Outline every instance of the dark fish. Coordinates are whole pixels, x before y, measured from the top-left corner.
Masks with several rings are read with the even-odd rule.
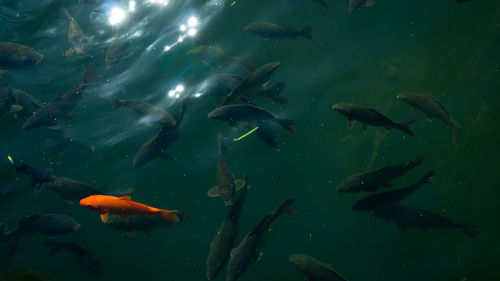
[[[457,133],[462,129],[460,125],[453,118],[439,101],[435,98],[426,94],[420,93],[415,93],[405,92],[397,95],[397,98],[407,103],[412,107],[412,111],[416,113],[416,109],[418,109],[424,113],[429,121],[432,122],[432,118],[436,118],[442,121],[449,127],[453,128],[453,141],[456,146],[458,145]]]
[[[179,139],[180,135],[179,130],[180,125],[186,111],[187,106],[190,102],[190,98],[188,96],[182,103],[180,110],[179,110],[175,119],[175,126],[165,126],[161,129],[159,133],[154,136],[145,143],[142,146],[137,153],[133,161],[133,166],[141,166],[157,157],[160,157],[167,160],[172,160],[173,158],[166,153],[166,148]]]
[[[237,235],[240,215],[246,196],[248,188],[247,185],[247,177],[245,180],[245,187],[233,205],[224,221],[219,228],[215,237],[212,242],[211,242],[207,260],[207,279],[214,279],[227,262],[229,259],[231,250],[235,241]]]
[[[342,181],[336,188],[339,192],[350,192],[373,191],[377,190],[380,187],[391,187],[391,180],[406,174],[410,170],[419,165],[424,161],[419,154],[414,160],[407,163],[384,167],[379,169],[373,170],[352,175]]]
[[[99,82],[101,79],[98,77],[92,76],[92,67],[88,67],[85,74],[83,82],[76,86],[57,96],[52,102],[41,108],[25,121],[22,129],[27,130],[42,127],[48,127],[57,125],[58,120],[62,118],[67,118],[70,116],[71,112],[83,96],[83,90],[91,84]]]
[[[49,254],[50,257],[54,257],[60,250],[66,250],[77,256],[81,265],[82,265],[89,271],[94,274],[99,275],[104,275],[104,267],[102,263],[88,250],[74,243],[65,241],[59,241],[51,239],[43,241],[42,244],[50,249]]]
[[[234,55],[227,50],[221,45],[202,45],[197,47],[186,52],[186,55],[198,55],[203,63],[207,65],[214,65],[220,68],[226,65],[232,65],[237,64],[239,65],[249,72],[253,72],[256,68],[249,62],[253,59],[253,54],[250,54],[244,57],[238,57]]]
[[[276,147],[278,144],[276,141],[275,131],[273,126],[271,122],[269,121],[264,120],[260,120],[256,122],[249,122],[245,124],[244,129],[248,130],[249,131],[253,129],[257,126],[260,128],[255,132],[260,139],[265,142],[268,146],[272,147]]]
[[[265,110],[258,107],[252,105],[238,104],[230,104],[232,105],[227,105],[216,108],[208,114],[208,118],[217,120],[234,122],[237,121],[260,121],[265,120],[275,122],[283,126],[287,130],[295,135],[296,131],[290,126],[296,123],[294,119],[282,118],[277,116]]]
[[[170,114],[165,110],[161,108],[138,99],[130,100],[124,100],[112,98],[105,98],[112,103],[112,108],[115,109],[123,106],[132,110],[141,116],[141,121],[149,125],[156,123],[164,126],[168,126],[172,127],[175,126],[176,122]]]
[[[55,193],[59,194],[63,199],[73,202],[78,202],[82,199],[92,195],[105,195],[107,194],[95,189],[93,186],[88,184],[64,177],[56,177],[53,181],[44,183],[42,187],[50,190]]]
[[[349,12],[353,12],[358,9],[364,7],[369,7],[374,5],[376,1],[372,0],[349,0]]]
[[[226,281],[233,281],[237,280],[249,265],[258,261],[262,254],[258,249],[262,244],[264,234],[268,232],[269,228],[278,217],[284,213],[296,213],[296,211],[288,207],[293,204],[296,198],[292,197],[287,197],[273,212],[265,216],[258,224],[254,225],[250,231],[242,240],[238,246],[231,251],[227,269],[227,276]]]
[[[348,118],[347,124],[347,128],[352,128],[354,124],[354,121],[360,121],[363,125],[363,130],[366,131],[367,129],[367,125],[382,127],[386,128],[389,131],[391,127],[397,129],[411,136],[415,136],[415,134],[410,130],[409,125],[416,121],[412,121],[403,123],[397,123],[391,120],[374,109],[360,105],[351,103],[340,103],[332,106],[332,109],[342,114]]]
[[[32,165],[24,164],[19,165],[15,164],[16,171],[19,173],[23,173],[27,175],[32,181],[32,185],[35,186],[36,191],[38,192],[41,190],[41,186],[45,183],[54,181],[56,178],[51,168],[44,168]]]
[[[332,268],[330,264],[323,263],[312,257],[307,255],[299,254],[297,255],[290,255],[289,260],[307,277],[309,281],[347,281],[347,279],[338,273]]]
[[[266,39],[270,39],[279,40],[291,38],[295,39],[302,36],[308,39],[312,42],[314,42],[311,34],[312,30],[311,26],[300,29],[290,26],[282,24],[277,23],[265,22],[256,22],[246,26],[243,30],[250,32]]]
[[[65,8],[61,8],[60,10],[63,15],[67,18],[68,22],[68,39],[72,46],[65,52],[65,56],[68,57],[74,54],[79,55],[85,52],[84,44],[91,40],[93,37],[85,37],[82,30],[80,26],[74,17],[73,18]]]
[[[225,105],[232,103],[240,103],[246,101],[245,98],[257,91],[264,84],[269,81],[272,75],[281,64],[278,62],[273,62],[262,66],[253,72],[247,77],[239,82],[231,91],[231,92],[221,99],[216,102],[216,106]]]
[[[15,43],[7,42],[0,42],[0,69],[13,69],[32,65],[36,65],[43,60],[43,55],[33,49],[33,48]]]
[[[142,215],[135,215],[127,216],[127,221],[123,220],[119,215],[110,214],[105,224],[113,228],[126,233],[130,236],[134,236],[137,231],[140,231],[150,235],[152,234],[152,230],[155,229],[169,227],[167,228],[173,227],[176,223],[159,216],[154,216],[150,217]],[[191,217],[191,215],[186,208],[178,213],[179,222],[184,222],[188,221]]]
[[[417,183],[408,186],[404,188],[398,190],[379,193],[372,195],[366,197],[359,200],[353,205],[352,210],[355,211],[370,211],[385,206],[394,205],[398,203],[421,186],[426,184],[430,184],[432,182],[430,180],[434,173],[435,172],[431,171],[423,176]]]
[[[392,221],[403,231],[407,231],[407,226],[411,225],[423,230],[427,230],[431,228],[455,228],[461,230],[463,233],[472,238],[476,235],[473,229],[477,227],[470,224],[459,223],[447,218],[419,209],[401,206],[395,206],[389,206],[377,209],[374,211],[374,215],[381,218]]]
[[[226,207],[232,206],[232,201],[235,191],[241,189],[245,184],[245,182],[241,180],[235,180],[233,175],[228,167],[224,156],[227,146],[224,142],[224,137],[221,132],[218,135],[218,153],[217,176],[217,186],[211,188],[208,192],[208,196],[213,197],[221,197]]]
[[[46,213],[48,214],[38,214],[26,216],[18,224],[17,228],[7,234],[7,239],[9,243],[9,257],[12,257],[22,236],[26,235],[30,235],[36,232],[47,236],[52,237],[70,233],[78,231],[81,225],[75,221],[72,217],[62,214]]]

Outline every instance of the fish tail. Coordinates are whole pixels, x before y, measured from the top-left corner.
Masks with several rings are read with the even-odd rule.
[[[178,211],[174,210],[159,210],[159,215],[163,218],[170,221],[175,222],[179,222],[179,217],[173,213]]]
[[[105,97],[105,99],[109,101],[112,105],[112,109],[114,109],[118,108],[122,105],[119,99],[109,97]]]
[[[294,119],[282,118],[278,118],[277,121],[287,130],[293,134],[296,134],[296,130],[290,126],[296,124],[296,121]]]
[[[470,224],[459,223],[455,223],[455,226],[460,229],[463,233],[472,238],[474,238],[476,235],[474,228],[477,228],[477,226]]]
[[[255,65],[254,67],[251,63],[252,58],[253,60],[254,55],[255,54],[251,53],[245,56],[240,59],[240,63],[247,71],[251,73],[255,71],[256,70]]]
[[[300,31],[302,34],[304,36],[312,42],[314,43],[314,40],[312,36],[312,27],[308,26],[306,27],[305,27]]]
[[[405,133],[411,136],[417,136],[411,131],[409,126],[416,122],[416,120],[411,120],[411,121],[400,123],[397,124],[396,128]]]
[[[92,74],[92,66],[89,66],[86,70],[84,77],[84,84],[87,85],[88,85],[100,82],[101,80],[101,78]]]

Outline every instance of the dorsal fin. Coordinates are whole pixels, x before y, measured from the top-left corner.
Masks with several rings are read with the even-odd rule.
[[[131,200],[131,196],[122,196],[124,197],[119,197],[119,199],[124,200]]]

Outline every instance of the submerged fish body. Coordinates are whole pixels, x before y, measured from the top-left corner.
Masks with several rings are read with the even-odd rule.
[[[232,200],[234,195],[235,189],[234,177],[226,163],[224,155],[228,145],[224,144],[224,137],[221,132],[218,135],[218,153],[217,176],[217,181],[218,191],[221,198],[224,202],[225,207],[230,207],[232,204]]]
[[[255,263],[260,258],[261,254],[258,249],[262,244],[262,240],[265,233],[268,232],[269,228],[278,217],[287,212],[293,213],[297,212],[289,207],[295,201],[294,197],[287,197],[273,212],[265,216],[260,222],[253,226],[249,233],[244,237],[238,246],[231,251],[227,269],[227,276],[226,281],[233,281],[237,280],[250,264]]]
[[[216,104],[217,106],[230,104],[231,103],[241,103],[243,99],[248,98],[248,96],[252,94],[262,87],[262,85],[269,81],[272,75],[280,65],[280,62],[274,62],[263,65],[259,68],[253,72],[247,77],[241,80],[226,96],[219,100]]]
[[[52,237],[70,233],[78,231],[81,225],[71,217],[64,214],[48,213],[46,214],[39,214],[27,216],[20,221],[16,229],[7,234],[7,239],[9,242],[9,257],[13,256],[17,247],[18,243],[22,236],[31,234],[36,232],[42,234]]]
[[[394,205],[376,209],[374,212],[375,216],[394,222],[400,229],[406,231],[408,226],[414,226],[422,230],[427,230],[431,228],[455,228],[462,231],[465,234],[470,237],[475,237],[474,225],[459,223],[452,220],[420,209]]]
[[[152,207],[132,201],[130,196],[119,197],[108,195],[92,195],[81,200],[80,201],[80,205],[91,210],[101,213],[101,220],[106,224],[109,213],[120,215],[125,220],[127,220],[127,216],[132,215],[156,215],[168,220],[175,222],[179,221],[178,217],[173,213],[177,211],[160,209]]]
[[[429,121],[432,121],[432,118],[436,118],[442,121],[449,127],[453,128],[453,140],[455,145],[458,145],[458,142],[456,134],[462,129],[461,127],[448,112],[442,104],[435,98],[426,94],[420,93],[415,93],[405,92],[397,95],[397,98],[407,103],[411,106],[413,110],[417,109],[423,112],[426,116]]]
[[[0,69],[14,69],[28,66],[32,65],[36,65],[43,60],[43,55],[38,52],[30,47],[15,43],[7,42],[0,42]]]
[[[56,177],[53,181],[44,183],[43,187],[48,189],[58,194],[63,198],[70,201],[74,201],[78,202],[82,199],[92,195],[106,194],[97,190],[89,184],[83,183],[69,178],[63,177]]]
[[[236,239],[241,211],[246,197],[247,189],[247,183],[241,193],[230,209],[228,214],[224,221],[219,228],[215,237],[212,242],[211,242],[207,260],[207,278],[212,279],[216,277],[230,258],[230,253]]]
[[[372,195],[366,197],[359,200],[353,205],[352,210],[355,211],[370,211],[382,207],[396,204],[423,185],[431,183],[430,180],[434,173],[433,170],[422,177],[418,182],[401,189],[379,193]]]
[[[78,23],[75,18],[70,15],[66,8],[61,8],[61,13],[67,17],[68,23],[68,39],[72,46],[71,48],[66,51],[65,56],[70,56],[74,54],[78,55],[85,52],[84,44],[88,39],[84,37],[83,31]]]
[[[27,130],[42,127],[48,127],[56,125],[59,120],[69,116],[74,108],[83,96],[83,90],[89,86],[90,84],[99,82],[100,78],[92,75],[92,67],[88,67],[85,73],[84,80],[83,82],[61,94],[57,95],[53,101],[35,112],[25,122],[22,129]]]
[[[130,100],[124,100],[112,98],[107,98],[112,104],[113,110],[122,106],[130,109],[139,114],[145,123],[156,123],[164,126],[168,126],[172,127],[175,126],[176,122],[170,114],[165,110],[161,108],[138,99]]]
[[[31,116],[35,112],[41,108],[42,106],[41,102],[34,97],[21,90],[16,89],[12,89],[12,95],[15,100],[14,104],[11,104],[10,111],[14,113],[18,116]]]
[[[111,214],[105,224],[115,229],[128,233],[133,233],[137,231],[141,231],[147,234],[151,234],[152,230],[160,228],[171,227],[176,223],[158,216],[154,216],[150,217],[141,215],[132,215],[127,217],[127,221],[124,221],[119,215],[115,215]],[[190,218],[190,214],[185,210],[178,213],[179,222],[184,222]]]
[[[359,173],[352,175],[340,182],[336,189],[340,192],[357,192],[366,191],[370,192],[376,190],[380,187],[390,187],[392,180],[405,174],[410,170],[424,162],[420,155],[413,160],[407,163],[389,166],[374,170]]]
[[[278,40],[294,38],[300,37],[304,37],[308,39],[312,42],[314,42],[311,34],[312,30],[311,26],[300,29],[290,26],[282,24],[269,22],[256,22],[245,26],[244,30],[257,35],[266,39],[271,39]]]
[[[60,250],[65,250],[73,254],[78,257],[80,264],[93,274],[100,275],[104,275],[104,267],[100,261],[88,250],[74,243],[65,241],[61,241],[50,239],[42,242],[42,244],[50,249],[49,256],[52,257],[56,255]]]
[[[220,68],[221,67],[227,65],[231,65],[238,64],[247,71],[251,72],[255,71],[255,68],[250,62],[253,57],[253,54],[250,54],[244,57],[238,57],[234,55],[227,50],[221,45],[202,45],[197,47],[186,52],[187,55],[198,55],[202,61],[204,63],[208,65],[214,65]]]
[[[224,121],[260,121],[262,120],[275,122],[283,126],[287,130],[292,133],[295,133],[295,130],[290,126],[295,124],[295,120],[291,119],[283,118],[277,116],[261,108],[252,105],[240,104],[231,104],[216,108],[208,114],[208,118],[213,119]]]
[[[23,164],[17,165],[18,164],[15,165],[17,173],[23,173],[27,175],[32,181],[32,185],[36,187],[37,187],[45,183],[54,181],[56,178],[54,174],[53,173],[52,169],[39,167],[33,165]]]
[[[347,127],[351,129],[354,124],[354,121],[358,121],[362,123],[364,127],[363,128],[366,132],[366,125],[374,126],[383,127],[387,129],[394,128],[399,130],[410,136],[415,136],[415,134],[410,130],[409,125],[415,121],[403,123],[397,123],[385,116],[380,113],[375,109],[352,103],[340,103],[332,106],[332,109],[338,112],[347,117],[348,120]]]
[[[311,281],[347,281],[347,279],[338,273],[328,264],[323,263],[312,257],[307,255],[299,254],[297,255],[290,255],[289,260]]]

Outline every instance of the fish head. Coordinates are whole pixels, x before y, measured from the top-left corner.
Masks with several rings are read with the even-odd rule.
[[[332,107],[332,109],[344,115],[350,115],[351,110],[351,106],[347,103],[337,103],[339,104],[334,104]]]
[[[355,185],[353,181],[349,178],[348,178],[344,180],[337,185],[336,190],[340,192],[349,192]]]
[[[300,254],[296,254],[294,255],[290,255],[289,257],[289,261],[293,263],[296,267],[302,270],[306,266],[308,258],[310,258],[306,255]]]
[[[89,209],[95,211],[99,211],[100,207],[100,203],[99,200],[98,195],[93,195],[89,196],[80,200],[80,204],[81,206]]]
[[[224,112],[223,107],[224,109],[223,105],[222,107],[215,108],[214,110],[209,113],[208,113],[207,117],[210,119],[223,120],[225,120]]]

